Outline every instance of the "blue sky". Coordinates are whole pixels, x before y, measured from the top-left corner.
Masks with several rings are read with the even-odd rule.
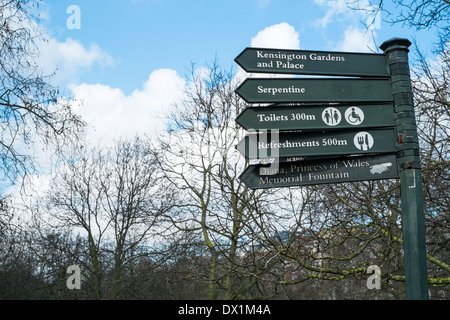
[[[78,110],[95,129],[97,137],[106,135],[110,138],[112,132],[131,134],[130,129],[142,132],[163,130],[163,111],[181,98],[185,78],[192,63],[199,67],[217,58],[223,68],[237,70],[234,58],[247,46],[286,48],[299,48],[307,50],[364,51],[377,50],[382,41],[395,37],[417,38],[418,42],[425,48],[431,44],[426,31],[418,33],[398,25],[392,26],[382,20],[388,17],[384,12],[380,13],[371,30],[365,28],[364,23],[374,18],[362,11],[350,10],[346,0],[221,0],[112,0],[108,1],[92,0],[43,0],[41,25],[50,35],[50,41],[42,46],[42,64],[48,72],[58,67],[54,81],[66,95],[74,95],[79,101],[83,101],[83,108]],[[67,9],[75,4],[80,11],[76,18],[81,28],[72,30],[69,26],[75,12]],[[357,0],[354,4],[367,9],[368,0]]]
[[[232,67],[235,56],[245,47],[250,45],[252,37],[265,28],[284,22],[295,28],[299,33],[300,45],[303,49],[318,50],[335,50],[344,39],[344,31],[350,27],[364,29],[357,11],[336,12],[329,18],[329,22],[325,25],[318,23],[334,8],[325,1],[304,0],[300,1],[284,0],[189,0],[112,0],[107,2],[99,0],[47,0],[48,20],[45,25],[58,41],[62,42],[69,38],[80,41],[87,49],[92,44],[96,44],[114,60],[113,64],[106,67],[100,64],[89,70],[83,70],[83,81],[95,83],[99,82],[122,88],[127,94],[139,87],[146,79],[150,71],[162,68],[172,68],[183,76],[192,61],[198,64],[213,60],[217,56],[221,64]],[[382,21],[380,26],[376,29],[378,44],[393,36],[409,36],[400,26],[392,27]],[[77,5],[80,9],[81,28],[70,30],[66,25],[67,20],[71,15],[66,12],[69,5]]]
[[[88,124],[86,141],[92,145],[110,145],[117,137],[132,137],[137,134],[156,136],[166,131],[166,117],[173,104],[181,102],[187,84],[186,76],[192,63],[196,63],[196,71],[203,72],[201,67],[217,58],[223,69],[240,71],[233,59],[247,46],[312,50],[368,52],[376,50],[383,41],[396,37],[416,38],[422,50],[430,53],[435,34],[426,31],[416,32],[398,25],[392,26],[385,22],[386,13],[381,12],[372,29],[367,31],[363,23],[371,20],[375,17],[347,8],[348,1],[367,9],[367,0],[184,0],[43,0],[38,10],[41,18],[38,28],[48,35],[46,42],[37,42],[41,55],[38,61],[45,73],[57,72],[51,81],[60,88],[62,93],[70,98],[74,109]],[[80,29],[70,28],[74,12],[69,10],[74,4],[79,10]]]

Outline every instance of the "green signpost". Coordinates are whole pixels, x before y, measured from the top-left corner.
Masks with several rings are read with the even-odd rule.
[[[275,73],[294,74],[356,76],[374,76],[389,77],[389,73],[386,61],[386,55],[382,54],[358,53],[333,52],[295,50],[285,50],[257,48],[247,48],[235,58],[235,62],[247,72],[256,73]]]
[[[376,153],[389,153],[397,151],[395,132],[393,128],[379,129],[377,129],[336,131],[330,131],[320,132],[316,131],[300,133],[280,131],[282,132],[273,131],[249,133],[237,144],[237,150],[248,159],[253,159],[277,157],[291,157],[324,156]]]
[[[384,127],[394,127],[395,122],[392,102],[383,104],[371,104],[323,105],[279,105],[264,107],[248,107],[236,118],[236,122],[245,129],[262,130],[268,130],[272,129],[283,130],[306,130],[349,129],[361,127],[367,128]]]
[[[313,185],[317,184],[350,182],[355,181],[381,179],[390,179],[399,177],[396,155],[391,154],[385,155],[357,157],[348,157],[333,159],[320,159],[313,161],[304,161],[288,163],[282,163],[275,169],[269,166],[250,166],[241,174],[240,179],[248,186],[253,189],[259,189],[279,187],[287,187]]]
[[[248,78],[234,91],[248,103],[264,104],[264,106],[249,106],[236,118],[236,122],[249,132],[235,147],[251,163],[239,177],[251,189],[288,187],[379,179],[400,179],[402,210],[406,295],[407,299],[428,299],[428,284],[426,260],[422,180],[419,153],[419,143],[416,126],[408,59],[408,47],[412,44],[406,39],[392,38],[380,46],[384,54],[373,54],[252,48],[247,48],[234,59],[246,72],[337,76],[341,77],[313,78]]]
[[[280,79],[268,78],[248,78],[234,91],[248,103],[281,103],[304,102],[388,102],[392,101],[391,85],[389,79],[385,78],[363,78],[359,79],[351,78],[284,78]]]

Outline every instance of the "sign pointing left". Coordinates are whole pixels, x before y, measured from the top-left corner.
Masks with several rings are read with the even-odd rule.
[[[302,186],[329,183],[337,183],[366,180],[391,179],[399,177],[396,155],[384,155],[357,157],[349,157],[329,160],[329,159],[288,163],[280,163],[278,167],[273,170],[271,167],[258,165],[247,167],[245,171],[241,174],[240,178],[249,188],[255,189],[285,187]]]
[[[237,150],[248,159],[255,159],[272,158],[321,156],[361,154],[366,153],[391,153],[397,151],[395,133],[393,128],[387,128],[383,129],[369,129],[365,131],[351,130],[341,131],[343,130],[320,132],[283,132],[271,131],[254,133],[250,133],[243,138],[236,146]]]
[[[363,78],[359,79],[351,78],[286,78],[278,79],[256,78],[248,78],[234,91],[248,103],[268,103],[323,102],[389,102],[393,100],[391,92],[391,85],[389,79],[379,78]]]
[[[297,106],[281,105],[262,107],[248,107],[236,118],[236,122],[241,125],[244,129],[263,130],[320,130],[365,127],[365,128],[376,127],[386,127],[395,125],[393,106],[391,103],[380,104],[361,104],[339,105],[301,105]]]
[[[295,50],[252,48],[247,48],[236,57],[235,62],[247,72],[262,73],[304,74],[315,75],[327,75],[372,77],[389,77],[385,54],[359,53]]]

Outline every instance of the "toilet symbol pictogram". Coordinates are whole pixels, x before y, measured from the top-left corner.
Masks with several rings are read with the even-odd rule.
[[[339,110],[333,107],[328,107],[330,108],[326,108],[322,113],[322,119],[324,122],[326,124],[330,126],[335,126],[339,124],[341,122],[342,116]]]

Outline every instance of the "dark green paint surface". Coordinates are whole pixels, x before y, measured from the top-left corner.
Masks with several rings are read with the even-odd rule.
[[[394,113],[392,104],[388,103],[386,104],[352,104],[343,106],[341,105],[305,105],[293,106],[283,105],[264,107],[248,107],[236,118],[236,122],[245,129],[262,130],[260,129],[297,130],[320,130],[350,128],[362,128],[394,126]],[[332,118],[332,114],[336,109],[339,115],[338,121]],[[331,111],[331,114],[326,112]],[[329,118],[326,117],[330,114]]]
[[[313,102],[391,102],[393,99],[391,91],[391,87],[389,79],[377,78],[363,78],[359,79],[351,78],[284,78],[280,79],[268,78],[248,78],[234,91],[248,103],[281,103],[286,102],[290,103]]]
[[[390,179],[399,177],[396,155],[386,154],[385,155],[341,158],[330,160],[303,161],[290,163],[281,163],[270,166],[255,165],[247,167],[245,171],[241,174],[240,179],[249,187],[253,189],[257,189],[300,186],[331,183],[339,183],[355,181],[369,180]]]
[[[314,51],[253,48],[247,48],[235,58],[235,62],[247,72],[258,73],[302,74],[317,75],[366,76],[389,77],[385,54],[356,53],[340,52]]]
[[[395,135],[395,131],[392,127],[383,129],[349,130],[318,132],[286,132],[282,131],[278,132],[274,130],[250,133],[243,138],[236,146],[237,150],[248,159],[276,158],[314,156],[339,155],[364,154],[373,153],[388,153],[397,151],[397,143]]]

